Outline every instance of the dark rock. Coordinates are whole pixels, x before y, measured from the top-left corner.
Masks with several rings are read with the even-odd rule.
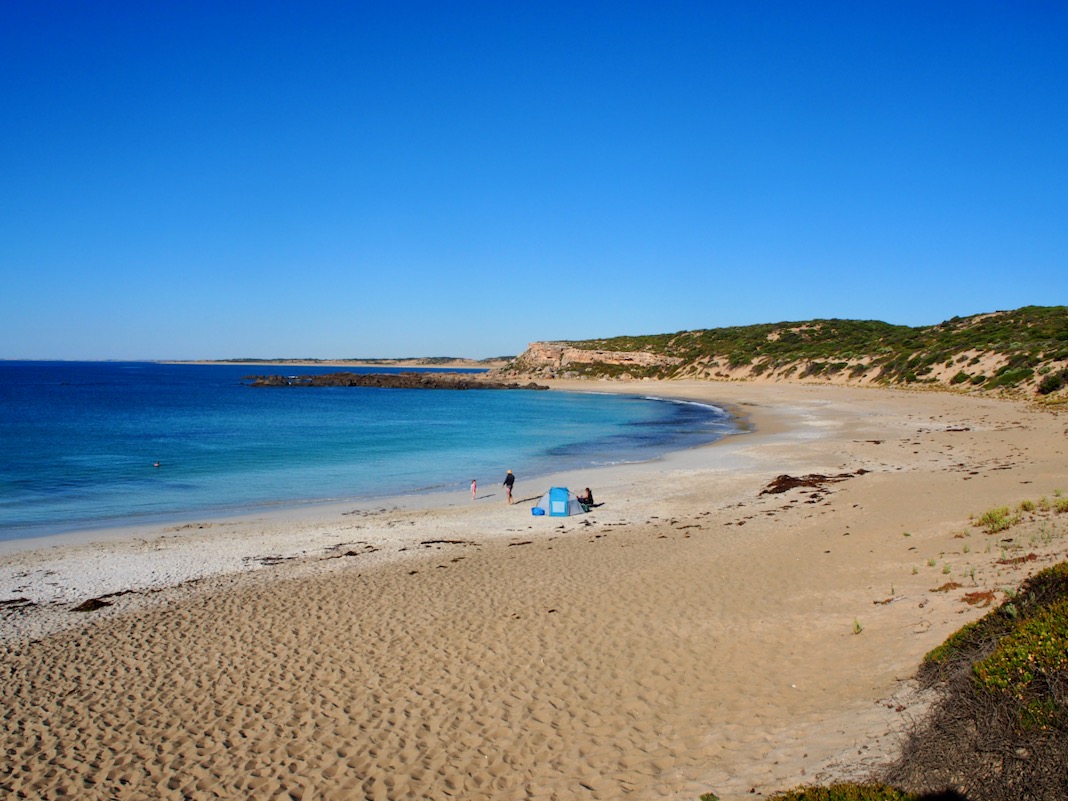
[[[244,380],[252,387],[356,387],[465,390],[472,389],[507,389],[546,390],[549,388],[532,382],[525,385],[489,380],[471,374],[453,373],[417,373],[411,372],[384,374],[376,373],[363,374],[347,372],[329,373],[330,374],[289,376],[279,375],[258,375],[246,376]]]

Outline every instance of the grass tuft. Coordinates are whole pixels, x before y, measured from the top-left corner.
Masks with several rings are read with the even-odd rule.
[[[1015,521],[1010,516],[1010,509],[1006,506],[1001,506],[987,511],[979,518],[975,524],[978,527],[983,527],[988,534],[993,534],[1006,530],[1012,526]]]

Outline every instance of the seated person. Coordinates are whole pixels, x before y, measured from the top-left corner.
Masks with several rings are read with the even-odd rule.
[[[594,501],[592,491],[587,487],[584,494],[580,494],[578,497],[579,502],[585,506],[589,507],[594,505]]]

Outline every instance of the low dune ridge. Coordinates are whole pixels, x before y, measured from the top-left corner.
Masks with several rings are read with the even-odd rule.
[[[1002,592],[1066,554],[1068,515],[1035,512],[1010,531],[988,534],[971,519],[989,509],[1066,491],[1066,418],[1022,402],[940,393],[800,385],[642,382],[641,393],[720,402],[751,422],[753,431],[649,463],[532,480],[519,476],[511,508],[499,487],[429,499],[406,499],[123,533],[37,548],[6,548],[0,559],[0,633],[3,645],[4,766],[0,786],[15,798],[572,799],[694,799],[707,791],[733,801],[805,783],[860,776],[895,757],[902,733],[928,703],[910,680],[924,653],[987,610],[964,599],[967,592]],[[577,518],[535,518],[528,510],[550,484],[593,487],[599,506]],[[585,381],[554,388],[634,392],[636,386]]]

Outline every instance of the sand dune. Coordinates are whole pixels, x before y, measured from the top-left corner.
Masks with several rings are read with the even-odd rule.
[[[1046,515],[1003,535],[987,535],[969,523],[969,515],[1067,490],[1066,418],[1018,403],[946,394],[782,385],[675,383],[641,385],[642,392],[724,401],[750,417],[757,430],[652,463],[556,477],[554,482],[593,487],[602,506],[577,519],[532,518],[528,507],[551,482],[519,480],[512,508],[490,487],[473,504],[466,493],[175,528],[0,555],[0,600],[24,599],[0,608],[5,729],[0,785],[10,797],[102,799],[265,798],[324,799],[693,799],[710,790],[731,801],[811,781],[847,776],[892,756],[901,728],[924,707],[908,679],[925,652],[984,610],[961,601],[965,590],[1005,588],[1066,554],[1068,515]],[[828,477],[780,492],[766,492],[781,475]],[[71,607],[99,597],[111,605],[81,614]],[[1019,553],[1036,554],[1032,562],[997,564]],[[633,387],[583,383],[581,389],[629,390]],[[932,593],[953,578],[962,589]]]

